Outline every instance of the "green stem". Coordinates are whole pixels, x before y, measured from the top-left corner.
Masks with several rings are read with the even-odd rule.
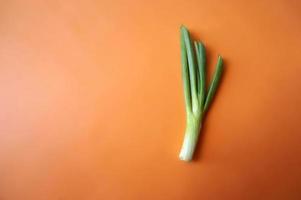
[[[179,158],[184,161],[191,161],[193,157],[194,152],[197,144],[199,135],[201,128],[201,120],[192,116],[191,116],[187,118],[187,124],[185,133],[184,137],[184,141],[179,155]]]

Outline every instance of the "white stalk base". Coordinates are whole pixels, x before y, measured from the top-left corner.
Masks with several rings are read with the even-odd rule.
[[[179,159],[188,162],[192,160],[193,156],[198,140],[199,135],[201,128],[201,124],[200,124],[197,119],[196,121],[188,121],[186,130],[184,138],[184,141],[179,155]]]

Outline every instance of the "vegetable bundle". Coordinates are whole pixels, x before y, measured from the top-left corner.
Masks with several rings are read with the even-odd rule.
[[[184,141],[181,149],[179,157],[181,160],[188,161],[192,160],[194,152],[198,139],[204,117],[212,101],[220,81],[223,69],[223,64],[222,57],[218,56],[216,67],[214,74],[208,89],[206,89],[206,72],[205,68],[206,62],[205,47],[200,41],[196,41],[192,44],[191,38],[189,32],[187,28],[182,25],[180,29],[181,35],[181,54],[182,72],[182,76],[184,88],[184,92],[186,112],[186,129],[184,137]]]

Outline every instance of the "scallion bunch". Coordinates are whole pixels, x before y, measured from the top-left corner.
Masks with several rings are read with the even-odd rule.
[[[184,92],[186,111],[186,128],[183,145],[182,146],[179,157],[181,160],[188,161],[192,160],[195,149],[201,129],[205,114],[208,110],[220,81],[223,69],[223,64],[222,57],[218,56],[216,67],[213,77],[210,84],[208,88],[206,88],[206,69],[205,71],[206,59],[205,48],[202,42],[196,41],[193,44],[189,32],[187,28],[182,25],[180,29],[181,35],[181,54],[182,72],[182,76],[184,88]]]

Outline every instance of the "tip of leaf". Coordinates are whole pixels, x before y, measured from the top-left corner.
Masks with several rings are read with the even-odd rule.
[[[189,32],[187,27],[183,25],[180,26],[180,31],[183,32]]]
[[[205,46],[203,42],[201,40],[199,43],[201,46]]]
[[[223,63],[224,65],[223,60],[223,59],[221,55],[218,55],[217,65],[219,69],[220,67],[222,70],[223,67]]]
[[[205,47],[202,41],[198,41],[197,43],[198,43],[199,48],[204,49]]]
[[[181,24],[180,29],[188,29],[184,26],[186,25]]]

